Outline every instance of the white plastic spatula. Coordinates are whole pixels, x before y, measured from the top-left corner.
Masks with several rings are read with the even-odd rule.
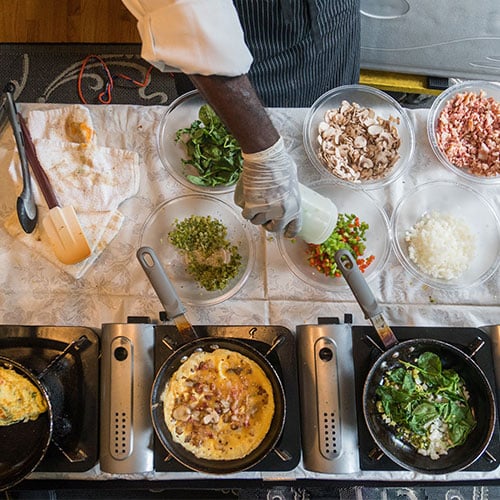
[[[24,145],[29,163],[48,206],[49,212],[42,222],[44,228],[50,241],[55,254],[60,261],[65,264],[75,264],[83,260],[91,255],[91,250],[87,239],[81,226],[74,209],[72,206],[61,207],[58,201],[50,182],[37,157],[35,148],[25,121],[21,115],[18,116],[20,122],[24,140]]]

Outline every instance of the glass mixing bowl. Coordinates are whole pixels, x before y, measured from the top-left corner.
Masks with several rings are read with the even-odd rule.
[[[434,181],[419,186],[399,201],[391,218],[394,250],[402,266],[412,275],[427,285],[441,289],[455,289],[475,286],[485,281],[493,275],[498,268],[500,261],[500,223],[493,207],[480,193],[466,185],[449,181]],[[449,215],[463,222],[469,229],[475,249],[474,254],[467,269],[456,278],[448,279],[433,276],[443,274],[449,266],[446,259],[446,248],[433,259],[432,254],[426,255],[427,251],[432,252],[439,247],[439,240],[434,244],[431,228],[422,236],[421,241],[426,242],[427,248],[418,242],[418,254],[422,255],[421,264],[417,264],[410,256],[409,244],[406,240],[408,231],[427,214],[434,213]],[[446,234],[444,230],[439,236],[440,239]],[[449,256],[456,259],[457,254]],[[428,264],[432,261],[432,267]]]
[[[157,137],[157,145],[159,157],[167,170],[176,180],[186,187],[194,191],[215,194],[226,193],[234,190],[235,184],[228,185],[206,186],[196,184],[190,181],[187,176],[191,175],[199,178],[199,173],[195,167],[191,165],[184,164],[182,160],[187,160],[188,158],[184,145],[180,142],[176,142],[176,132],[180,129],[189,127],[198,117],[200,107],[207,103],[197,90],[194,90],[178,97],[168,108],[161,120]]]
[[[316,100],[306,114],[303,127],[303,139],[305,150],[311,162],[321,175],[332,179],[340,183],[361,189],[372,189],[384,187],[401,177],[408,167],[415,148],[415,135],[412,123],[407,113],[396,100],[383,91],[364,85],[347,85],[332,89],[321,96]],[[320,155],[321,146],[318,140],[320,123],[324,122],[324,118],[327,111],[340,109],[344,100],[351,104],[355,103],[364,108],[371,108],[378,117],[388,121],[391,116],[394,120],[391,124],[397,131],[400,142],[398,150],[399,158],[392,167],[385,170],[383,176],[378,178],[354,181],[342,178],[331,169]],[[340,136],[340,143],[354,141],[356,137],[352,137],[345,129]],[[336,151],[341,150],[342,146],[334,146]]]
[[[153,248],[183,303],[191,305],[206,306],[220,303],[228,299],[238,292],[245,283],[253,267],[255,258],[255,247],[248,228],[248,223],[228,204],[220,200],[205,194],[190,194],[167,201],[158,206],[147,219],[143,227],[140,240],[140,246],[148,246]],[[236,245],[241,256],[241,264],[238,274],[228,282],[227,286],[221,290],[209,291],[199,285],[187,271],[185,256],[169,241],[168,233],[173,230],[177,221],[181,221],[193,215],[209,216],[222,222],[227,229],[227,238],[231,245]]]
[[[438,138],[439,128],[439,119],[445,108],[449,103],[452,103],[458,94],[474,94],[478,95],[482,90],[484,93],[484,97],[494,99],[497,104],[497,110],[500,109],[500,84],[496,82],[480,81],[468,81],[456,84],[443,91],[434,101],[428,114],[427,127],[428,139],[435,154],[439,161],[449,170],[460,177],[463,181],[496,185],[500,184],[500,172],[490,175],[484,175],[477,170],[462,166],[455,165],[441,148]],[[477,105],[470,102],[467,105],[462,102],[459,107],[459,123],[466,119],[465,114],[475,109],[479,109],[479,114],[474,121],[478,122],[474,126],[475,130],[483,124],[483,119],[479,117],[484,114],[486,108],[480,109]],[[497,138],[500,133],[498,129],[500,119],[497,112],[496,123],[492,124],[491,132],[496,129]],[[477,156],[475,152],[467,147],[471,160],[470,166],[474,162]],[[452,127],[447,132],[447,136],[454,134],[455,129]],[[496,172],[499,168],[498,163],[500,159],[497,155],[496,159],[497,163]],[[500,153],[498,143],[496,153]],[[464,140],[465,145],[469,140]],[[469,129],[465,132],[469,135]]]

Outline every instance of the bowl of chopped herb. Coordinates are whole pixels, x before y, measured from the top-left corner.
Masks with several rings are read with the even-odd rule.
[[[233,191],[243,166],[241,150],[237,141],[228,131],[217,115],[197,91],[192,91],[178,97],[168,108],[161,120],[157,138],[158,154],[164,166],[175,179],[186,187],[199,192],[211,192],[215,194]]]
[[[164,202],[153,211],[144,224],[141,235],[141,246],[148,246],[153,248],[183,303],[199,306],[205,306],[217,304],[231,297],[239,291],[246,281],[252,269],[255,258],[254,244],[250,234],[248,225],[230,205],[207,194],[197,193],[178,197]]]
[[[388,218],[384,210],[375,199],[368,193],[349,186],[338,184],[332,181],[319,181],[308,186],[333,201],[338,211],[337,225],[328,239],[321,244],[310,244],[299,238],[286,238],[282,235],[278,235],[278,244],[281,254],[292,272],[301,280],[314,287],[329,291],[339,291],[348,290],[348,285],[336,265],[334,258],[335,252],[341,248],[347,248],[355,258],[367,281],[371,281],[377,276],[389,257],[391,246],[391,235]]]

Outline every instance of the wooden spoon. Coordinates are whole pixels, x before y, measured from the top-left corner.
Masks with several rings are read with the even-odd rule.
[[[30,134],[24,118],[19,114],[19,119],[23,135],[27,158],[49,208],[49,212],[42,222],[44,228],[49,238],[55,254],[60,261],[65,264],[75,264],[90,256],[91,252],[90,246],[78,219],[74,209],[72,206],[61,207],[48,178],[40,163]]]

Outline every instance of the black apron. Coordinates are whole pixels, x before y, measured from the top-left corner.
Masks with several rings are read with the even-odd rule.
[[[248,75],[264,105],[268,107],[308,107],[322,94],[330,89],[341,85],[357,83],[359,79],[360,35],[360,7],[359,0],[233,0],[239,16],[247,44],[254,58]],[[179,92],[185,92],[188,88],[179,77],[176,85]]]
[[[238,11],[247,44],[254,58],[249,76],[264,104],[270,107],[309,107],[323,92],[340,85],[357,83],[359,79],[360,23],[360,9],[359,0],[232,0]]]

